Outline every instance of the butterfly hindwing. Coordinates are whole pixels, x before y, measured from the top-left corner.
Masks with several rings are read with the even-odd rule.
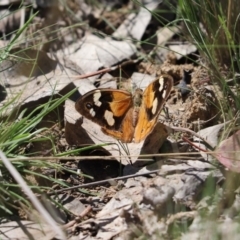
[[[123,142],[127,143],[132,142],[132,141],[134,134],[135,128],[133,124],[133,108],[130,108],[125,116],[125,117],[122,122],[121,127],[117,130],[119,131],[112,130],[108,128],[102,128],[102,131],[106,134],[111,136],[122,141]]]

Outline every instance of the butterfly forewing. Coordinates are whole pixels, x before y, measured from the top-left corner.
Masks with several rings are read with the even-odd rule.
[[[118,130],[121,126],[123,120],[129,109],[133,107],[132,95],[126,91],[117,90],[109,89],[96,89],[98,90],[93,90],[84,95],[78,99],[75,105],[76,110],[83,116],[87,118],[101,126],[107,129]]]
[[[170,93],[173,84],[173,80],[171,76],[166,75],[162,75],[160,78],[152,82],[145,90],[143,94],[143,97],[142,106],[146,111],[148,120],[150,121],[159,115],[164,104]]]
[[[156,123],[157,123],[158,117],[164,104],[170,93],[171,89],[173,85],[173,80],[171,76],[167,75],[162,75],[157,79],[150,84],[145,90],[143,94],[142,103],[139,111],[138,120],[135,130],[134,136],[134,140],[135,142],[139,142],[146,138],[151,132],[153,129]]]

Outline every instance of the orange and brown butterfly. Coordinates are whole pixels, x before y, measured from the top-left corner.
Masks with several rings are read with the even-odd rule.
[[[132,95],[129,91],[100,88],[89,92],[80,97],[77,101],[75,105],[76,110],[83,116],[101,126],[102,131],[106,134],[111,136],[126,143],[134,141],[136,143],[138,143],[145,139],[152,131],[158,120],[158,118],[163,106],[169,95],[173,84],[173,80],[171,76],[167,75],[161,75],[160,77],[151,82],[143,92],[138,90],[136,94]]]

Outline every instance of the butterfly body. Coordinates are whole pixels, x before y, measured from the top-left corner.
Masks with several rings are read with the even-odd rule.
[[[143,93],[142,90],[137,90],[135,94],[133,95],[127,91],[110,89],[98,89],[90,91],[78,99],[75,105],[76,110],[83,116],[100,125],[104,133],[122,141],[123,142],[131,142],[133,141],[137,143],[146,138],[151,132],[156,124],[163,105],[170,93],[173,83],[172,77],[168,75],[163,75],[151,83],[150,83]]]

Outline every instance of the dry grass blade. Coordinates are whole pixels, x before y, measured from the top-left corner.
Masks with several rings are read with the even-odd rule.
[[[30,189],[19,173],[11,163],[6,157],[3,153],[4,152],[0,151],[0,156],[5,166],[11,174],[16,181],[21,187],[32,203],[41,215],[46,222],[47,223],[51,226],[54,231],[56,235],[60,237],[60,239],[67,239],[65,234],[62,230],[61,227],[58,226],[51,216],[46,210],[43,206]]]

